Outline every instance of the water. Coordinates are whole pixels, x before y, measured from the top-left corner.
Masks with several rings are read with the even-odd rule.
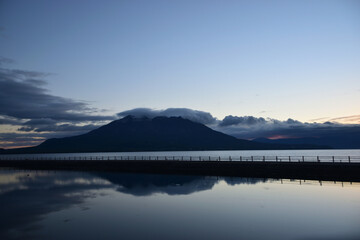
[[[331,239],[360,239],[360,183],[303,181],[297,180],[252,179],[221,177],[137,174],[95,172],[29,171],[9,170],[1,169],[0,174],[0,239],[246,239],[250,240],[275,239],[302,239],[306,240]]]
[[[340,150],[254,150],[232,151],[184,151],[162,152],[108,152],[86,153],[65,153],[43,154],[27,154],[5,155],[0,155],[0,159],[4,158],[21,159],[41,157],[45,158],[48,157],[52,158],[57,157],[63,158],[74,157],[101,157],[124,156],[146,156],[144,157],[153,156],[185,156],[200,157],[225,158],[231,157],[234,159],[239,159],[240,156],[246,157],[247,156],[353,156],[360,157],[360,149],[342,149]]]

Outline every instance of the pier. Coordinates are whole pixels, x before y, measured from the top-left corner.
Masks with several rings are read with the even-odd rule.
[[[281,178],[315,180],[345,181],[360,182],[360,156],[241,156],[237,157],[231,156],[227,157],[199,156],[113,156],[37,156],[26,156],[2,155],[0,158],[0,167],[5,168],[27,169],[38,170],[65,170],[88,171],[109,171],[130,172],[153,173],[202,175],[229,176],[267,178]]]

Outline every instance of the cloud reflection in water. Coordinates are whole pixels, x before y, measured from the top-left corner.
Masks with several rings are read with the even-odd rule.
[[[359,236],[356,221],[360,220],[356,214],[360,208],[357,202],[348,196],[359,196],[358,186],[351,185],[346,191],[342,191],[341,183],[338,187],[316,186],[307,181],[300,186],[298,181],[282,181],[262,179],[248,179],[233,177],[189,176],[98,172],[26,171],[0,170],[0,239],[67,239],[74,234],[89,239],[112,239],[116,236],[128,239],[142,239],[151,236],[161,239],[174,239],[197,238],[218,239],[225,235],[231,239],[237,239],[242,236],[248,239],[266,239],[271,234],[278,239],[302,239],[308,239],[310,235],[329,238],[335,233],[343,239],[348,237]],[[322,226],[328,226],[327,232],[320,231]],[[255,232],[250,229],[255,225],[260,229]],[[343,235],[348,232],[353,234]]]
[[[148,196],[158,193],[162,193],[170,195],[191,194],[200,191],[210,190],[216,184],[223,179],[230,182],[229,178],[223,178],[200,176],[187,176],[144,174],[114,173],[99,173],[65,172],[39,171],[22,171],[2,170],[0,173],[0,211],[2,216],[0,219],[0,239],[17,238],[38,238],[32,233],[42,227],[36,223],[43,219],[47,214],[69,208],[69,207],[83,203],[88,198],[97,196],[92,190],[109,189],[113,189],[122,193],[129,194],[136,196]],[[237,183],[243,183],[247,181],[239,179]]]

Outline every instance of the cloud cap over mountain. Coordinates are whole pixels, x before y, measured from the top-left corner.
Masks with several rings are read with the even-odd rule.
[[[119,113],[116,115],[120,117],[124,117],[130,115],[131,115],[135,117],[144,117],[153,118],[157,116],[173,117],[181,117],[189,120],[207,125],[216,123],[217,119],[213,117],[210,113],[202,111],[190,109],[188,108],[168,108],[164,110],[157,110],[149,108],[134,108],[136,109],[127,110]]]

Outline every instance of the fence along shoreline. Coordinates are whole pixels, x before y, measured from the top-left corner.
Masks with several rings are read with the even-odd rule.
[[[360,156],[237,156],[222,157],[206,156],[151,156],[143,155],[135,156],[137,155],[129,156],[115,155],[111,156],[107,155],[99,156],[55,156],[47,155],[49,156],[33,155],[34,156],[26,155],[0,155],[0,161],[3,160],[59,160],[68,161],[91,160],[128,160],[128,161],[132,160],[153,161],[153,160],[160,161],[199,161],[203,162],[208,161],[226,161],[231,162],[235,161],[244,162],[298,162],[315,162],[322,163],[320,162],[337,163],[360,163]]]
[[[306,156],[302,157],[290,156],[275,156],[267,158],[266,156],[234,157],[223,158],[198,156],[200,157],[170,156],[89,156],[48,157],[32,156],[33,160],[28,156],[15,159],[4,159],[8,156],[0,156],[0,168],[8,168],[38,170],[60,170],[83,171],[102,171],[165,174],[206,175],[211,176],[232,176],[236,177],[288,179],[319,180],[360,182],[360,157],[354,156],[326,156]]]

